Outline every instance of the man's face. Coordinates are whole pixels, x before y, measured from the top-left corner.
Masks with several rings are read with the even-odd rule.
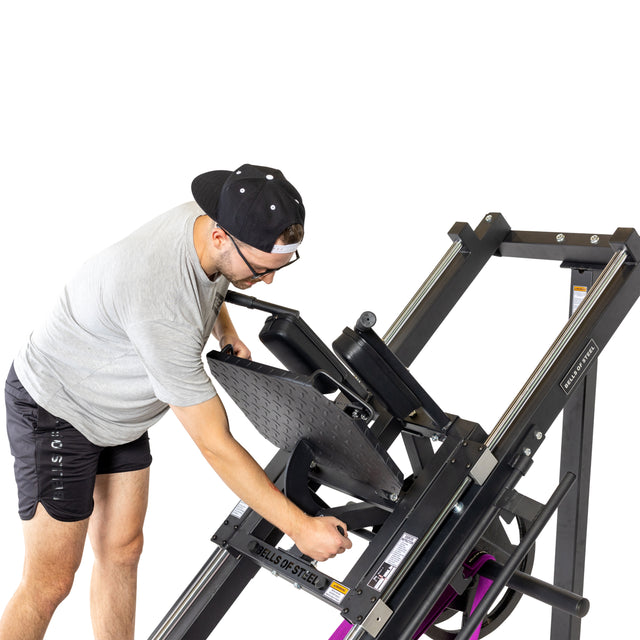
[[[295,253],[281,254],[273,254],[264,252],[244,244],[241,247],[228,236],[229,246],[222,254],[217,270],[224,276],[238,289],[245,290],[259,282],[272,283],[275,276],[275,271],[285,266],[294,259]]]

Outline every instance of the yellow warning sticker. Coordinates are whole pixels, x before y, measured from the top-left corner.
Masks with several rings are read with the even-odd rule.
[[[349,589],[343,585],[340,584],[335,581],[331,583],[330,588],[332,588],[346,595],[348,593]]]
[[[587,286],[582,286],[574,285],[573,288],[573,292],[571,309],[571,313],[573,314],[587,294],[588,290]]]
[[[333,581],[324,593],[324,597],[338,604],[341,604],[343,600],[348,593],[350,589],[343,585],[334,581]]]

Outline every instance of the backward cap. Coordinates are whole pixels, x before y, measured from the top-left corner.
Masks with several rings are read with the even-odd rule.
[[[253,247],[266,252],[272,252],[277,240],[286,229],[294,224],[304,225],[305,211],[301,196],[298,192],[278,169],[246,164],[233,171],[213,171],[199,175],[193,180],[191,188],[195,200],[205,213],[213,219],[226,231],[236,238]]]

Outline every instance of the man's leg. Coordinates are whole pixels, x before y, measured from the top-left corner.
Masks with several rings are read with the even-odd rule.
[[[149,468],[135,471],[97,475],[94,493],[94,511],[89,523],[89,536],[95,557],[91,586],[91,613],[95,640],[133,640],[134,634],[138,560],[143,547],[143,526],[148,500]]]
[[[25,546],[25,561],[22,581],[0,620],[0,640],[42,640],[54,611],[70,591],[76,571],[81,561],[88,524],[88,519],[77,522],[61,522],[50,517],[40,503],[33,518],[24,522],[23,527]]]

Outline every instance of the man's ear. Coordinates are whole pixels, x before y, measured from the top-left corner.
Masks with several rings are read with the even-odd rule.
[[[225,231],[219,226],[215,226],[211,233],[211,237],[215,248],[219,250],[228,242],[228,237]]]

